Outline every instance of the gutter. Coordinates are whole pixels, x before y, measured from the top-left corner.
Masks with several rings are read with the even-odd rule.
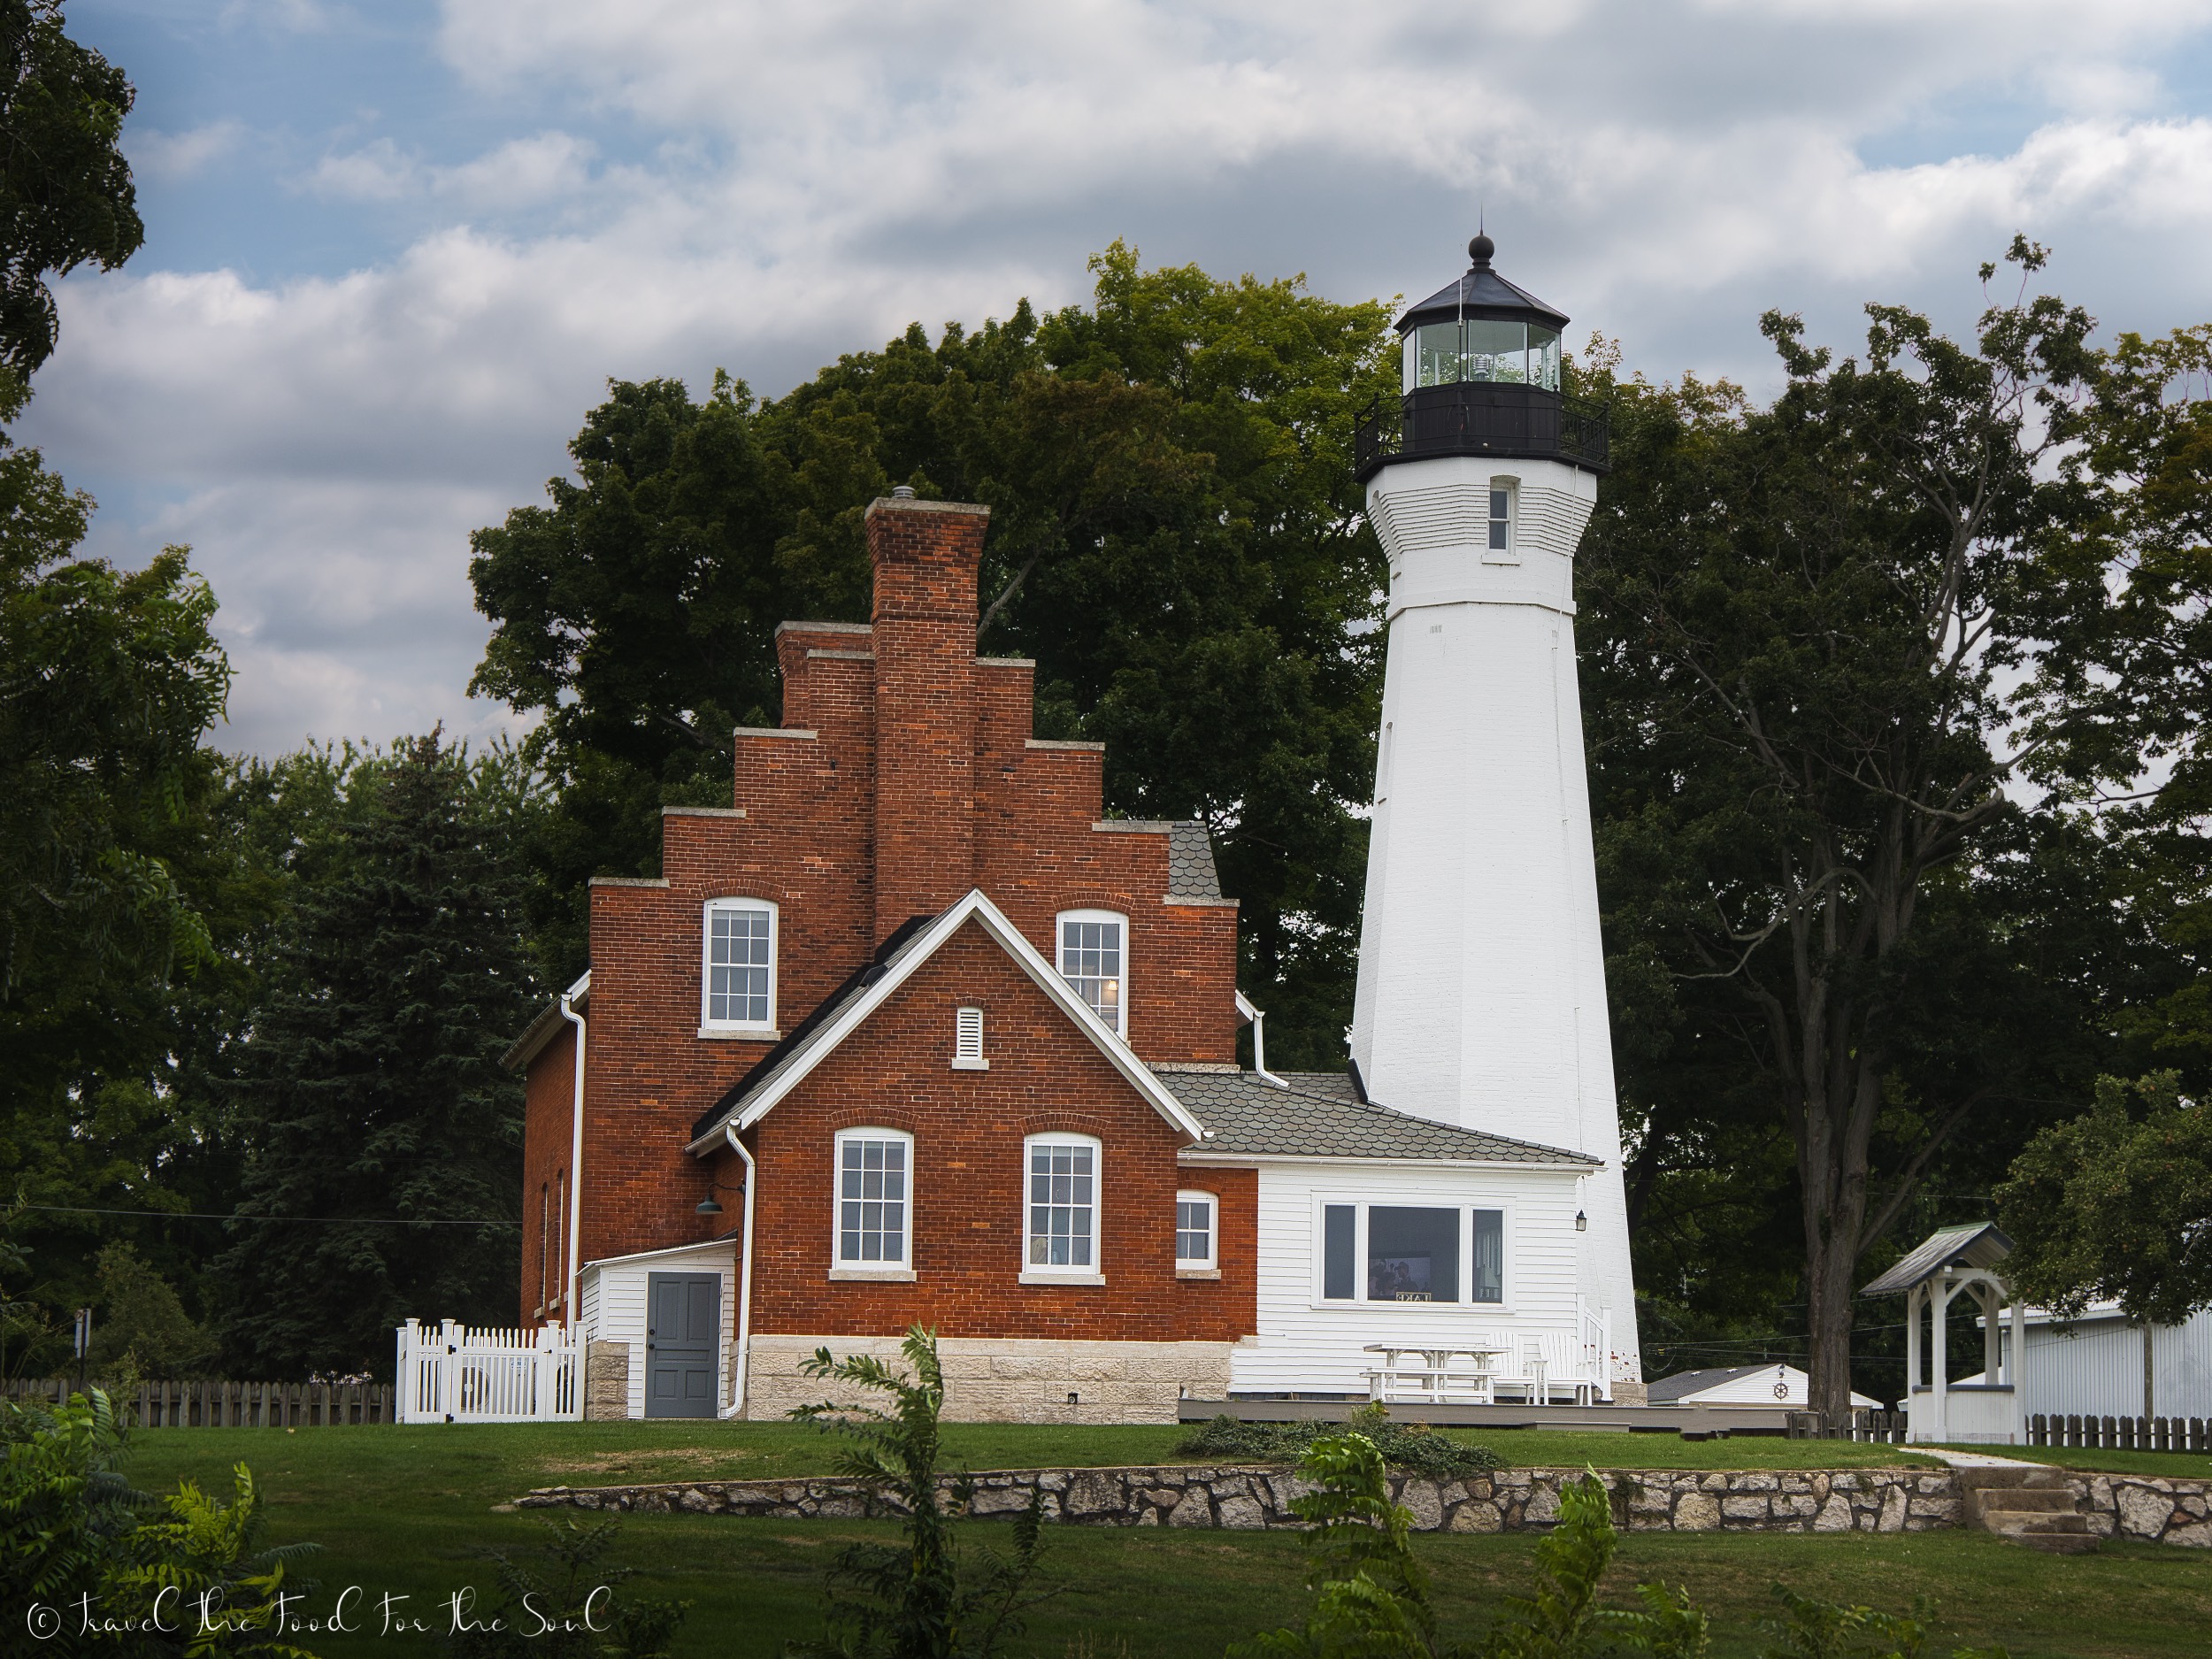
[[[754,1263],[754,1225],[757,1167],[753,1156],[739,1138],[734,1115],[725,1123],[724,1134],[727,1144],[742,1160],[746,1170],[736,1352],[734,1356],[733,1401],[717,1414],[724,1420],[741,1417],[746,1409],[749,1377],[750,1307]]]
[[[579,1254],[582,1182],[580,1179],[583,1142],[587,1021],[574,1008],[575,998],[588,995],[590,976],[588,971],[559,998],[559,1014],[575,1027],[572,1146],[569,1171],[570,1212],[568,1219],[567,1276],[564,1306],[565,1324],[573,1332],[580,1333],[580,1310],[577,1299],[580,1271]]]
[[[1240,990],[1235,993],[1236,1010],[1252,1026],[1255,1061],[1254,1072],[1259,1079],[1274,1087],[1286,1088],[1290,1087],[1283,1079],[1269,1071],[1265,1064],[1263,1030],[1264,1015]]]

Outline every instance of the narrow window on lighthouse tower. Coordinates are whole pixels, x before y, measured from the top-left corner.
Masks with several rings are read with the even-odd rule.
[[[1512,491],[1506,488],[1494,488],[1489,492],[1488,548],[1495,551],[1509,550],[1510,547]]]

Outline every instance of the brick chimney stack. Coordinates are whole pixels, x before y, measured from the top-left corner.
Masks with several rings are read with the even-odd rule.
[[[990,510],[977,504],[919,500],[896,494],[872,503],[864,520],[872,568],[877,756],[875,812],[876,934],[879,941],[910,917],[946,909],[975,885],[974,828],[976,723],[975,657],[979,565]]]

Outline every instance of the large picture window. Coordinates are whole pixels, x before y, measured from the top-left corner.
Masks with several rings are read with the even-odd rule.
[[[1463,1302],[1499,1304],[1504,1301],[1504,1233],[1502,1211],[1472,1207],[1346,1203],[1321,1207],[1320,1298],[1328,1301],[1406,1303]]]
[[[1087,1136],[1047,1135],[1032,1137],[1025,1142],[1026,1185],[1026,1243],[1024,1269],[1027,1273],[1094,1276],[1099,1271],[1098,1233],[1100,1144]]]
[[[702,1020],[703,1032],[767,1031],[774,1027],[777,911],[773,905],[761,901],[729,899],[713,901],[706,906],[704,923]]]
[[[840,1132],[835,1140],[837,1179],[836,1211],[836,1264],[841,1269],[903,1270],[910,1266],[912,1138],[900,1130],[861,1128]]]
[[[1059,972],[1087,1005],[1118,1034],[1126,1035],[1126,919],[1119,914],[1095,910],[1062,912],[1057,918]]]

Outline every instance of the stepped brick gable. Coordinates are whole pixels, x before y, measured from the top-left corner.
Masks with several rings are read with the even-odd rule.
[[[977,576],[989,512],[980,506],[895,498],[875,503],[866,521],[876,590],[871,623],[787,621],[775,638],[784,694],[781,727],[737,730],[730,806],[664,809],[659,878],[596,878],[590,887],[590,972],[570,998],[587,1026],[575,1261],[587,1265],[718,1243],[736,1256],[748,1173],[726,1140],[694,1146],[701,1124],[797,1041],[805,1025],[902,929],[980,891],[1046,961],[1056,964],[1061,913],[1094,910],[1118,918],[1127,1048],[1148,1064],[1233,1068],[1237,1042],[1235,903],[1220,895],[1202,827],[1102,818],[1101,746],[1033,738],[1032,663],[976,657]],[[1165,1121],[997,944],[970,929],[742,1139],[754,1158],[753,1330],[893,1336],[918,1318],[961,1334],[1232,1343],[1253,1326],[1251,1171],[1215,1172],[1224,1245],[1213,1274],[1179,1279],[1174,1259],[1178,1153],[1194,1137]],[[574,1026],[550,1008],[510,1056],[528,1074],[522,1315],[526,1322],[596,1316],[568,1305],[569,1226],[559,1210],[572,1172]],[[1025,1136],[1048,1123],[1099,1138],[1106,1285],[1021,1285]],[[830,1279],[837,1130],[868,1124],[911,1133],[912,1283],[840,1283]],[[773,1018],[745,1029],[711,1029],[702,1010],[709,907],[726,899],[773,908]],[[950,1069],[957,1009],[980,1008],[989,1069]]]

